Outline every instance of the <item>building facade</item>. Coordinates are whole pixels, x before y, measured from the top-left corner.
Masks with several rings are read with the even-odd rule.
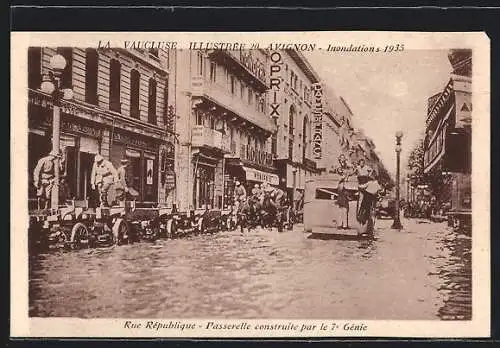
[[[238,179],[250,192],[252,186],[257,183],[268,182],[277,186],[279,182],[276,170],[273,166],[273,159],[269,139],[276,129],[275,125],[266,113],[267,107],[268,74],[266,68],[269,55],[263,50],[239,51],[216,50],[177,50],[177,74],[182,77],[177,84],[177,109],[179,113],[178,132],[180,136],[177,177],[178,181],[177,190],[180,209],[226,209],[232,204],[234,184]]]
[[[269,88],[268,97],[269,103],[268,114],[275,122],[277,130],[271,137],[271,151],[275,159],[274,163],[279,172],[279,186],[292,198],[296,190],[303,191],[307,177],[320,173],[314,154],[314,125],[313,104],[317,99],[317,107],[322,108],[322,98],[320,80],[317,74],[304,56],[299,52],[292,50],[269,51]],[[317,110],[322,116],[322,111]]]
[[[439,190],[434,187],[434,193],[440,202],[451,202],[454,208],[458,210],[471,210],[471,161],[472,157],[471,148],[471,118],[472,112],[471,81],[472,55],[471,50],[450,50],[449,59],[454,71],[443,90],[429,98],[426,125],[426,133],[424,141],[424,171],[430,182],[439,183]]]
[[[51,74],[49,61],[53,55],[60,54],[66,59],[66,66],[60,78],[60,88],[70,88],[73,92],[73,99],[61,101],[61,131],[60,143],[64,161],[63,175],[66,198],[89,199],[91,205],[97,202],[97,194],[90,186],[90,176],[95,154],[101,154],[118,167],[121,159],[128,158],[132,185],[139,193],[138,201],[171,204],[174,200],[174,189],[166,181],[166,172],[174,170],[174,155],[175,112],[171,98],[172,92],[170,67],[173,63],[168,50],[144,50],[103,49],[60,47],[56,48],[40,47],[30,47],[28,53],[29,98],[28,113],[29,126],[28,145],[29,176],[30,186],[29,197],[34,198],[36,194],[32,182],[32,172],[38,160],[52,150],[52,98],[40,90],[43,75]]]

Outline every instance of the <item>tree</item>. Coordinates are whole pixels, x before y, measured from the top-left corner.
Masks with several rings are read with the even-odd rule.
[[[425,184],[424,165],[424,144],[423,139],[419,139],[416,145],[411,152],[408,159],[407,167],[412,174],[412,184],[414,185]]]

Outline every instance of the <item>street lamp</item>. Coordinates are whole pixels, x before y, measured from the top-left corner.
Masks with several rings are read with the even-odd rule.
[[[397,131],[395,135],[396,137],[396,145],[395,149],[396,155],[396,192],[395,213],[394,220],[391,228],[401,230],[402,226],[400,219],[400,162],[401,144],[401,140],[403,136],[402,131]]]
[[[52,138],[52,151],[55,153],[59,153],[60,149],[60,107],[62,99],[71,99],[73,96],[73,91],[70,89],[60,89],[60,81],[62,73],[67,64],[65,59],[62,55],[56,54],[50,58],[50,65],[51,71],[47,74],[43,76],[40,88],[42,92],[44,92],[52,96],[53,102]],[[54,161],[54,182],[51,194],[51,210],[57,210],[59,205],[59,177],[60,161],[58,156]]]

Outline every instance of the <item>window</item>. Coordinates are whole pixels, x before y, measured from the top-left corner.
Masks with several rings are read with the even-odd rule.
[[[203,114],[201,110],[199,109],[197,109],[196,112],[196,125],[203,125]]]
[[[245,93],[245,86],[242,82],[240,85],[240,91],[241,99],[244,99]]]
[[[290,79],[290,85],[293,89],[293,85],[295,73],[292,71],[291,70]]]
[[[152,48],[148,50],[150,55],[154,56],[156,58],[160,57],[159,56],[159,49],[157,48]]]
[[[277,153],[277,132],[273,133],[271,140],[271,152],[273,155],[273,157],[275,157]]]
[[[216,82],[216,78],[217,66],[216,62],[212,61],[210,63],[210,81],[212,82]]]
[[[155,78],[150,78],[149,80],[148,97],[148,122],[154,124],[156,124],[156,111],[157,89],[157,82],[153,79]]]
[[[39,47],[28,47],[28,87],[33,89],[37,89],[40,87],[42,78],[41,73],[41,69],[42,49]]]
[[[310,137],[310,126],[308,117],[307,114],[304,118],[303,125],[303,131],[302,129],[303,135],[303,160],[305,160],[305,159],[308,154],[309,143]]]
[[[121,112],[121,102],[120,98],[121,80],[121,65],[119,61],[115,59],[111,59],[110,64],[110,79],[109,96],[110,110],[118,112]]]
[[[293,160],[293,144],[294,124],[294,120],[296,112],[294,107],[293,104],[290,108],[289,115],[289,136],[288,143],[289,141],[288,148],[288,156],[290,160]]]
[[[174,109],[169,107],[169,81],[168,76],[165,80],[165,83],[163,91],[164,107],[164,114],[166,117],[167,121],[166,126],[167,130],[173,132],[175,127],[175,114]]]
[[[57,49],[57,53],[61,55],[65,58],[66,62],[66,66],[63,71],[61,77],[60,84],[60,88],[64,89],[65,88],[72,88],[72,66],[73,60],[72,58],[73,54],[73,49],[70,47],[60,47]]]
[[[232,94],[234,95],[236,92],[236,79],[234,75],[230,75],[230,89]]]
[[[96,50],[90,48],[86,50],[86,54],[85,77],[85,101],[90,104],[97,105],[98,103],[98,87],[97,89],[98,81],[98,55]]]
[[[130,116],[136,118],[140,118],[139,100],[140,100],[139,93],[140,95],[140,73],[136,69],[132,69],[130,79]]]
[[[265,102],[263,97],[262,96],[259,100],[259,111],[261,112],[265,112]]]
[[[249,88],[248,91],[248,104],[250,104],[250,106],[253,102],[253,90]]]
[[[197,52],[197,71],[198,75],[202,76],[203,74],[203,67],[204,63],[203,54],[201,52]]]

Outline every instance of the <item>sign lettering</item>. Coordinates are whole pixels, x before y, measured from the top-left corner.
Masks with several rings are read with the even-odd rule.
[[[271,53],[270,58],[271,62],[270,67],[270,90],[272,97],[272,103],[270,103],[270,116],[273,118],[279,118],[280,114],[279,110],[280,104],[278,100],[278,93],[280,89],[282,79],[281,76],[282,64],[283,64],[282,60],[281,53],[277,51]]]
[[[278,185],[279,183],[279,179],[277,175],[276,174],[268,173],[248,168],[245,169],[246,173],[246,179],[249,180],[263,182],[267,182],[273,185]]]
[[[114,134],[113,132],[113,140],[119,142],[132,145],[143,148],[152,149],[150,148],[155,148],[155,145],[151,142],[140,139],[134,138],[122,133],[115,132]]]
[[[323,123],[322,119],[323,113],[323,92],[322,87],[320,83],[316,83],[312,85],[313,91],[313,109],[312,113],[314,126],[312,139],[313,145],[313,155],[315,159],[322,159],[322,127]]]
[[[63,121],[62,124],[62,130],[66,132],[70,132],[83,134],[92,136],[93,137],[100,138],[102,135],[102,130],[86,125],[79,124],[67,121]]]

